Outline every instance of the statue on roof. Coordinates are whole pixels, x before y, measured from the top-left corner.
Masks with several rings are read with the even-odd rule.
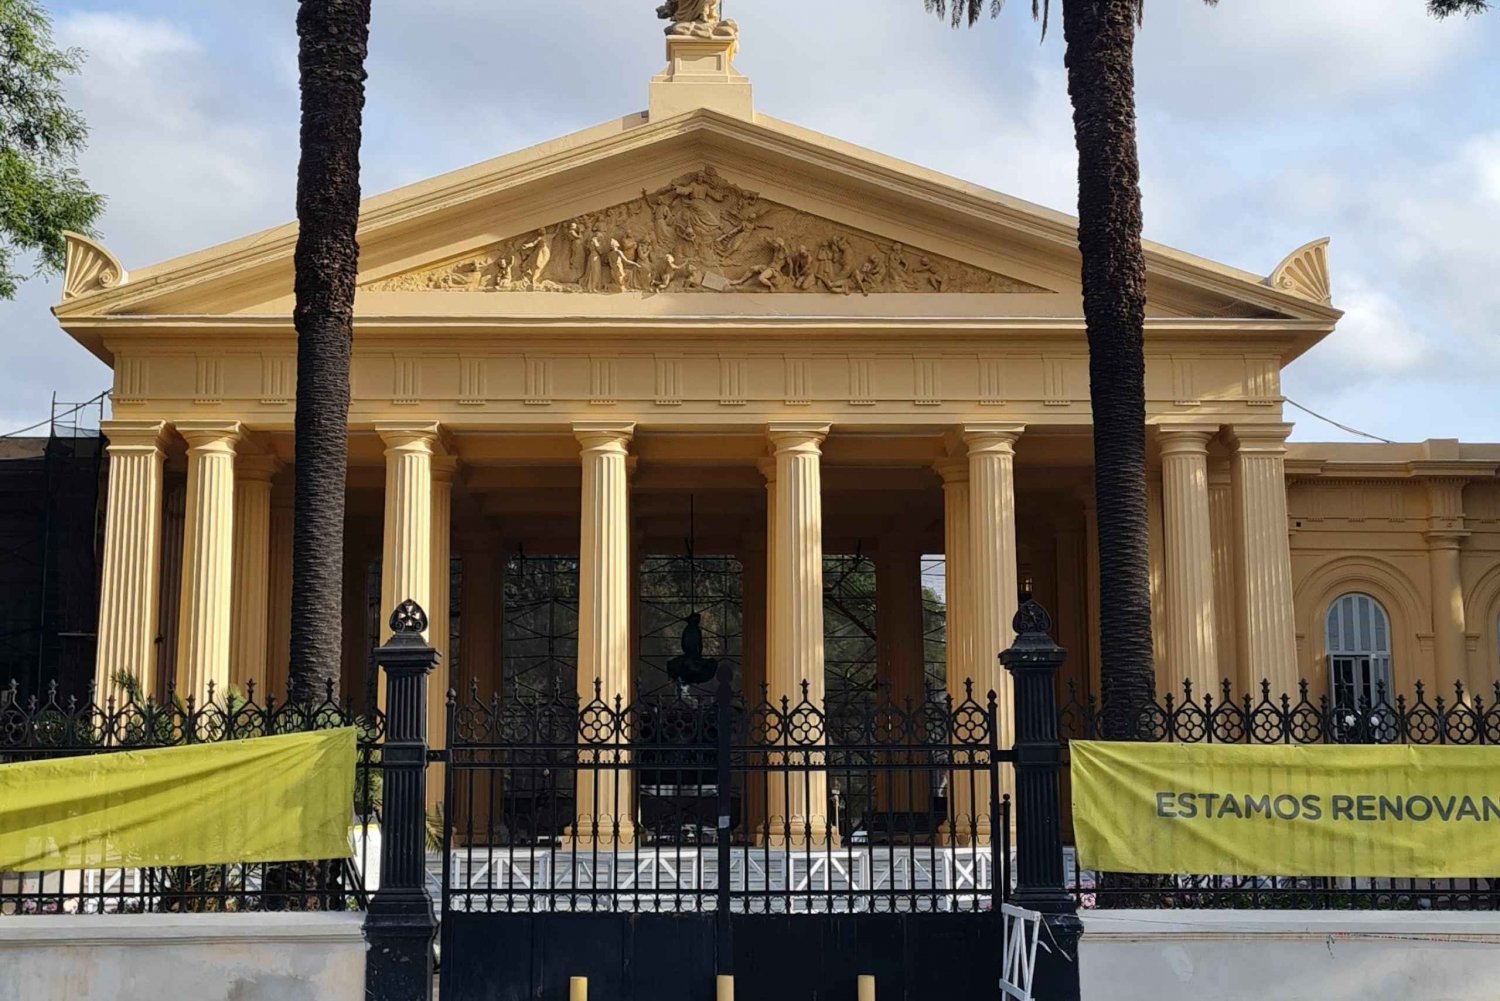
[[[736,22],[722,19],[722,0],[667,0],[656,9],[658,17],[672,22],[665,32],[670,36],[706,38],[734,38],[738,35]]]

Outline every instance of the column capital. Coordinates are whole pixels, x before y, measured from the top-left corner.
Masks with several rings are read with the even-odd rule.
[[[1230,425],[1224,432],[1224,440],[1236,453],[1243,454],[1256,453],[1282,455],[1286,450],[1285,443],[1293,428],[1293,424],[1285,423],[1273,424],[1242,424]]]
[[[982,422],[962,425],[962,439],[967,444],[970,457],[980,453],[1013,454],[1015,444],[1026,429],[1026,424],[1015,422]]]
[[[574,422],[572,429],[582,448],[582,453],[610,453],[623,455],[627,453],[629,444],[633,438],[637,424],[633,422],[613,422]]]
[[[242,452],[237,455],[235,471],[237,480],[269,483],[284,464],[273,454],[247,454]]]
[[[376,421],[373,427],[386,446],[387,453],[398,451],[423,452],[434,455],[437,451],[441,433],[440,425],[435,422],[418,422]]]
[[[100,432],[108,441],[108,449],[111,454],[118,454],[130,450],[151,450],[162,451],[166,438],[167,426],[165,421],[128,420],[109,420],[100,422]]]
[[[767,437],[777,454],[796,451],[819,453],[821,445],[831,431],[831,425],[826,423],[808,422],[772,422],[767,425]]]
[[[237,421],[181,421],[174,424],[175,429],[188,445],[191,452],[218,452],[233,455],[243,434],[243,425]]]
[[[452,484],[459,463],[458,457],[446,454],[440,454],[433,457],[431,474],[433,483]]]
[[[1468,530],[1454,529],[1436,529],[1423,532],[1424,540],[1428,543],[1429,549],[1436,550],[1449,549],[1456,550],[1460,548],[1464,540],[1472,535]]]
[[[942,479],[945,485],[969,482],[969,464],[967,456],[964,456],[951,456],[940,459],[933,463],[933,468]]]
[[[1220,427],[1218,423],[1165,421],[1155,425],[1158,442],[1162,456],[1187,454],[1192,455],[1206,455],[1209,442],[1218,434]]]

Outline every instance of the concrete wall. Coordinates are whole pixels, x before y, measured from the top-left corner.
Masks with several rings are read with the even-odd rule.
[[[29,916],[0,919],[0,1001],[361,1001],[364,997],[365,944],[362,935],[363,914],[285,914]]]
[[[1080,960],[1083,1001],[1294,1001],[1416,1001],[1492,1001],[1500,996],[1500,964],[1494,962],[1500,942],[1500,914],[1439,914],[1427,912],[1155,911],[1085,911]]]

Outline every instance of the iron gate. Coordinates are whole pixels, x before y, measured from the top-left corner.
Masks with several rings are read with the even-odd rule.
[[[805,686],[800,699],[746,701],[733,690],[725,670],[710,695],[687,689],[623,699],[595,684],[591,700],[565,694],[483,699],[475,692],[449,700],[442,881],[442,990],[445,1001],[564,998],[570,977],[588,976],[596,997],[641,1001],[708,997],[715,973],[734,973],[743,997],[852,997],[857,974],[876,973],[888,998],[993,997],[1003,952],[1000,904],[1010,882],[1009,803],[1000,774],[1013,752],[999,748],[996,700],[934,693],[922,701],[816,705]]]

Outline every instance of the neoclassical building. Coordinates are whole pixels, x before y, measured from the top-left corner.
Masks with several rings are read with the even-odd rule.
[[[449,652],[441,684],[472,680],[503,692],[517,643],[543,661],[576,659],[578,686],[626,692],[641,664],[643,567],[652,560],[710,556],[739,599],[735,650],[745,684],[821,699],[825,683],[825,557],[856,557],[872,565],[878,601],[872,670],[897,693],[919,692],[932,655],[923,598],[946,600],[939,674],[1005,690],[997,662],[1021,590],[1053,608],[1072,683],[1096,692],[1099,658],[1088,373],[1074,219],[781,121],[754,110],[749,82],[733,69],[736,29],[720,21],[668,35],[668,67],[650,82],[648,110],[365,201],[352,369],[344,688],[365,688],[382,613],[409,596],[431,611],[433,643]],[[1370,692],[1377,683],[1486,684],[1500,673],[1500,446],[1437,440],[1408,446],[1288,444],[1279,373],[1335,328],[1325,241],[1313,241],[1257,275],[1148,243],[1147,391],[1151,444],[1152,580],[1160,683],[1312,685],[1314,694]],[[287,676],[295,356],[292,224],[129,272],[102,245],[73,237],[58,322],[115,372],[97,676],[106,687],[128,674],[150,692],[260,683],[280,692]],[[542,565],[558,570],[575,625],[540,636],[504,606],[512,577]]]

